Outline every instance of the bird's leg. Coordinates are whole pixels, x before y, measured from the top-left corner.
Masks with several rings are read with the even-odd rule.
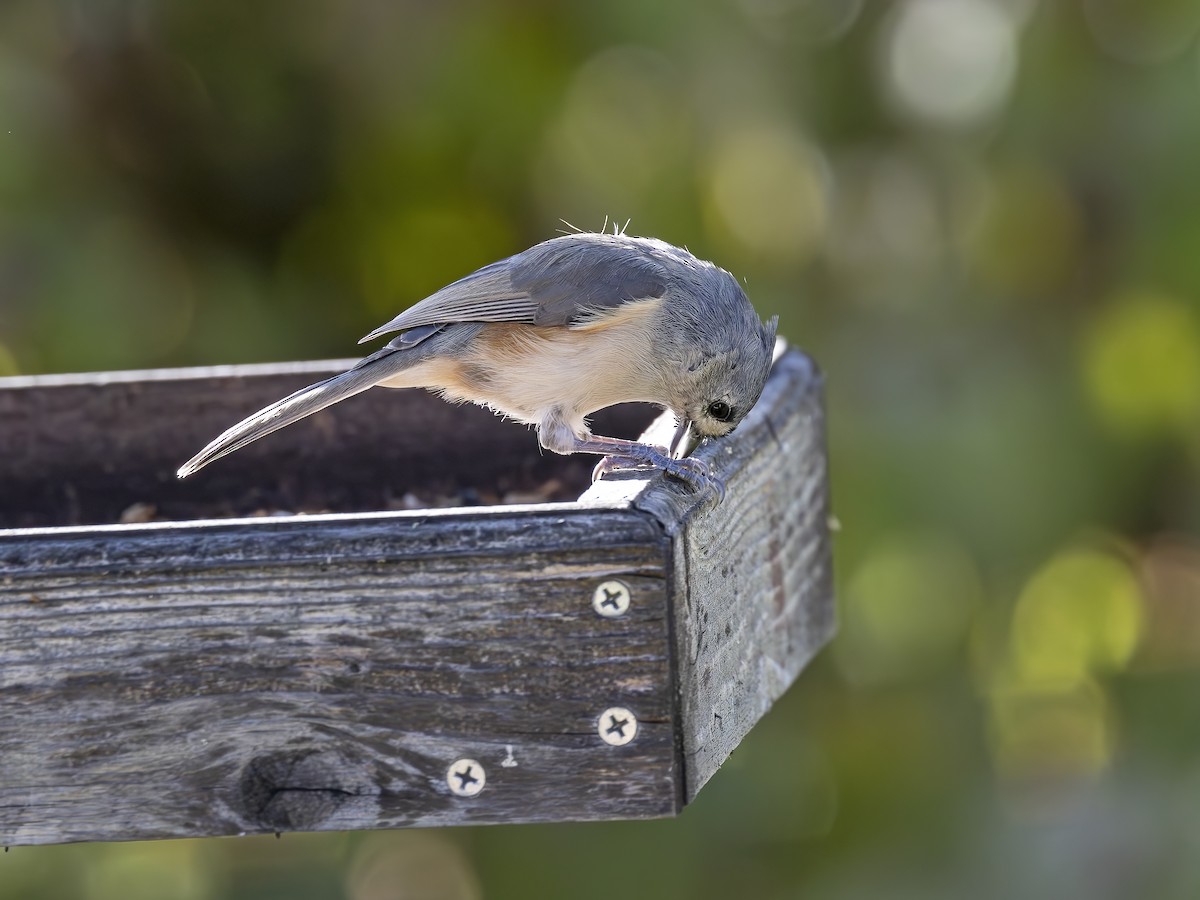
[[[706,464],[698,459],[690,457],[675,459],[663,448],[630,441],[593,435],[589,438],[579,440],[574,448],[578,452],[605,454],[603,459],[593,469],[593,481],[599,480],[609,473],[633,469],[656,468],[671,476],[688,484],[693,490],[701,492],[710,491],[716,495],[718,504],[723,500],[725,493],[725,484],[710,472]]]
[[[672,460],[665,447],[639,444],[634,440],[600,437],[598,433],[593,436],[585,439],[576,438],[571,450],[577,454],[600,454],[606,458],[600,462],[602,467],[607,462],[606,470],[631,469],[653,467],[695,485],[708,478],[708,468],[699,460],[693,460],[689,457],[684,460]]]
[[[539,440],[543,447],[559,454],[590,453],[604,456],[593,472],[593,482],[609,472],[643,468],[657,468],[669,475],[683,481],[696,490],[712,489],[721,500],[724,495],[724,485],[720,480],[711,475],[703,462],[695,458],[673,459],[668,449],[628,440],[588,434],[585,429],[585,437],[580,437],[561,414],[555,409],[539,424]]]

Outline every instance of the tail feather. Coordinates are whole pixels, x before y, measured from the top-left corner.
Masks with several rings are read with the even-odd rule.
[[[208,464],[292,423],[367,389],[395,374],[395,366],[381,366],[363,365],[384,354],[376,354],[348,371],[302,389],[262,409],[225,431],[179,468],[177,475],[181,480]],[[389,357],[398,354],[388,353]]]

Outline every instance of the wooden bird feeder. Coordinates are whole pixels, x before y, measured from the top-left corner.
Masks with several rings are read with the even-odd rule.
[[[422,391],[370,391],[273,435],[179,483],[175,467],[242,415],[345,366],[339,362],[0,379],[0,845],[189,837],[265,832],[659,817],[676,814],[689,802],[834,630],[821,376],[806,355],[782,346],[760,403],[734,434],[697,451],[729,485],[723,504],[658,474],[613,479],[588,487],[592,459],[540,455],[533,434],[473,407],[453,407]],[[651,422],[645,409],[625,408],[598,417],[597,432],[634,436]],[[421,494],[452,508],[408,509]],[[671,423],[649,425],[661,444]],[[512,500],[572,497],[536,505]]]

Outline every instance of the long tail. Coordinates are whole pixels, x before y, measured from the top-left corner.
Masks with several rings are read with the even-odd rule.
[[[181,479],[187,477],[206,465],[292,423],[367,389],[395,375],[410,364],[404,352],[385,349],[367,358],[348,371],[302,389],[262,409],[225,431],[179,468],[176,475]]]

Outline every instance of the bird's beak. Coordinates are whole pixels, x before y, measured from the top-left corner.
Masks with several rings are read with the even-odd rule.
[[[692,439],[693,435],[691,431],[692,422],[684,416],[680,421],[670,443],[669,454],[672,458],[682,458],[693,449]]]

